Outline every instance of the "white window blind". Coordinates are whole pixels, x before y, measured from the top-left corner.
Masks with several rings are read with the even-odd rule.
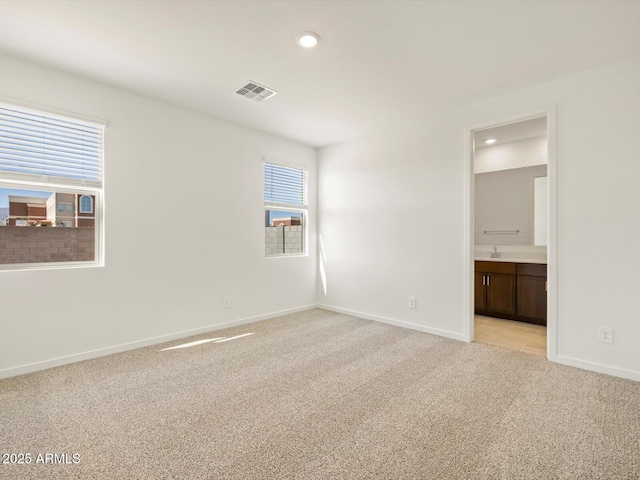
[[[9,177],[24,180],[41,180],[42,176],[62,178],[64,183],[79,184],[102,187],[103,139],[103,126],[83,121],[0,104],[0,177]]]
[[[307,206],[307,173],[305,170],[264,162],[264,200],[266,204],[276,205]]]

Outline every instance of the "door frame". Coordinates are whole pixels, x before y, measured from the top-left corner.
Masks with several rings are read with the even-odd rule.
[[[465,230],[464,253],[464,304],[463,337],[466,342],[474,341],[474,290],[475,234],[474,223],[475,219],[474,186],[475,181],[473,164],[474,142],[474,133],[477,131],[539,117],[547,117],[548,204],[547,279],[548,283],[547,300],[547,358],[551,361],[557,361],[558,316],[557,247],[558,224],[557,220],[557,131],[556,104],[552,104],[539,108],[473,124],[465,128],[464,147],[465,163],[465,196],[464,219]]]

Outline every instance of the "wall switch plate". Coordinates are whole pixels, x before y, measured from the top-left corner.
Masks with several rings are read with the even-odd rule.
[[[613,344],[613,329],[610,327],[599,327],[598,330],[598,340],[603,343]]]
[[[224,296],[223,299],[223,307],[226,308],[230,308],[231,304],[231,301],[229,296]]]
[[[414,297],[409,297],[408,301],[408,305],[410,309],[416,309],[416,298]]]

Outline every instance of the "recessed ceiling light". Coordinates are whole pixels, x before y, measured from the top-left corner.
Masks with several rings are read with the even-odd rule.
[[[485,140],[485,143],[488,144],[492,144],[496,142],[496,139],[492,138],[490,139]]]
[[[318,34],[314,32],[303,32],[298,39],[298,44],[305,48],[312,48],[316,46],[320,40],[320,38]]]

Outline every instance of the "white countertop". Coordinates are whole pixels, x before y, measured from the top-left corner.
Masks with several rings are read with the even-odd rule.
[[[512,257],[505,256],[498,258],[482,257],[476,256],[475,261],[505,262],[524,263],[547,264],[547,259],[535,258]]]

